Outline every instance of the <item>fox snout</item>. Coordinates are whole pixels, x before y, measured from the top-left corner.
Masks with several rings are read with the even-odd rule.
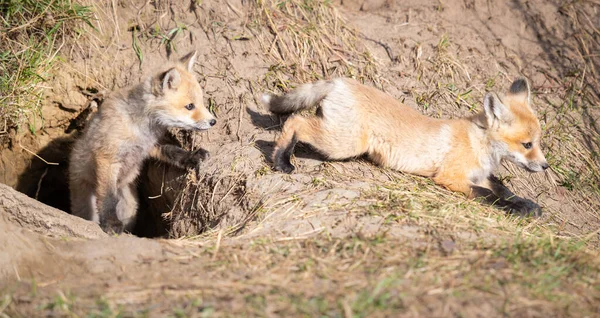
[[[215,118],[211,118],[209,119],[205,119],[198,122],[196,122],[196,126],[195,129],[198,130],[206,130],[214,126],[217,122]]]
[[[196,130],[205,130],[209,129],[214,126],[217,122],[213,114],[203,105],[199,105],[192,110],[191,118],[194,122],[193,127],[190,127]]]
[[[530,172],[540,172],[545,170],[550,167],[543,154],[539,148],[535,147],[531,152],[523,156],[522,154],[513,154],[511,160],[516,163],[520,166],[526,170]]]
[[[519,153],[512,153],[508,155],[508,159],[522,168],[530,172],[541,172],[549,168],[549,165],[544,157],[540,159],[530,159],[523,155]]]
[[[524,156],[525,158],[526,165],[525,169],[531,172],[540,172],[546,170],[549,166],[545,157],[538,143],[538,144],[534,143],[533,146],[528,153]]]
[[[540,172],[545,170],[550,167],[549,166],[546,160],[542,161],[537,161],[529,162],[524,168],[530,172]]]

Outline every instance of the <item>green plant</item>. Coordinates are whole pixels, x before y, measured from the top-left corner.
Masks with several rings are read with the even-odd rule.
[[[10,128],[19,128],[26,123],[34,134],[38,127],[43,127],[43,120],[40,109],[43,89],[40,84],[45,81],[49,72],[57,58],[65,37],[77,35],[83,32],[78,26],[82,22],[92,28],[91,19],[91,11],[89,7],[80,5],[70,0],[44,0],[40,1],[28,0],[23,1],[9,0],[0,0],[0,132],[5,132]]]

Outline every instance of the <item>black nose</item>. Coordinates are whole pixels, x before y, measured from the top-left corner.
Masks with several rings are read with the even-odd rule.
[[[541,165],[542,169],[546,170],[547,168],[548,170],[549,166],[547,162],[546,162]]]
[[[214,126],[216,123],[217,122],[216,119],[211,119],[209,122],[210,126]]]

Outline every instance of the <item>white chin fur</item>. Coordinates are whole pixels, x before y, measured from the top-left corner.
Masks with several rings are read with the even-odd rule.
[[[528,170],[534,172],[540,172],[544,171],[544,170],[540,164],[534,163],[536,164],[529,164],[527,167]]]
[[[519,153],[514,153],[510,152],[508,157],[512,162],[525,169],[529,169],[529,165],[527,161],[523,155]]]
[[[518,153],[511,153],[509,158],[512,162],[516,164],[522,168],[530,172],[540,172],[544,170],[540,164],[533,162],[528,162],[528,161],[522,154]]]
[[[191,118],[187,117],[174,118],[166,116],[158,116],[158,120],[161,125],[168,127],[179,128],[189,130],[205,130],[211,128],[208,120],[197,122],[193,121]]]
[[[196,124],[194,128],[191,129],[205,130],[210,129],[212,127],[209,123],[205,122],[201,122],[201,123]]]

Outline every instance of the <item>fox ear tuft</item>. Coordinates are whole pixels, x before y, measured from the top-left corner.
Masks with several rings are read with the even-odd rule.
[[[188,71],[191,72],[193,71],[193,67],[196,61],[197,54],[197,50],[193,50],[181,58],[179,61],[181,64],[185,65]]]
[[[509,123],[512,118],[510,110],[506,107],[495,93],[488,93],[484,98],[484,111],[488,123],[488,127],[493,127],[495,122],[505,123]]]
[[[522,78],[519,78],[512,83],[509,90],[509,95],[516,97],[519,97],[523,99],[523,101],[529,104],[530,98],[530,88],[528,83],[526,79]]]
[[[176,68],[171,68],[171,69],[161,75],[160,80],[161,86],[161,90],[164,94],[167,90],[176,90],[180,84],[181,80],[181,76],[179,72]]]

